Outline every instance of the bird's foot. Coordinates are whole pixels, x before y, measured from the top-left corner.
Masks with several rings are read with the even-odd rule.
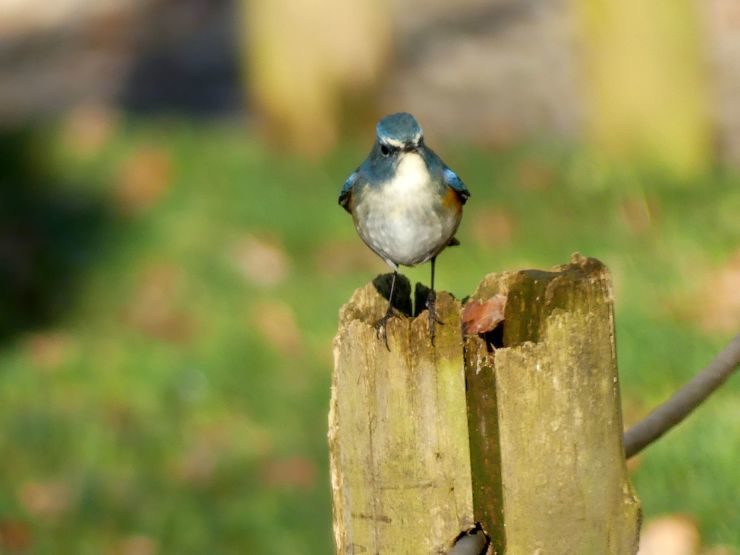
[[[383,338],[386,347],[390,352],[387,335],[387,322],[392,318],[396,316],[393,310],[389,308],[385,315],[376,322],[374,326],[376,332],[376,336],[378,339]]]
[[[445,325],[443,321],[439,319],[436,309],[436,293],[434,290],[430,290],[427,297],[426,303],[426,307],[428,311],[428,323],[430,336],[433,344],[436,335],[435,328],[435,324]]]

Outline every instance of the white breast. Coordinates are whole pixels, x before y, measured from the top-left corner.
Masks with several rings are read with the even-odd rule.
[[[403,155],[397,167],[396,173],[393,179],[388,183],[384,187],[390,195],[395,196],[399,199],[409,197],[413,197],[429,192],[430,188],[430,175],[426,164],[419,154],[411,152]]]
[[[456,210],[444,210],[437,187],[433,182],[425,162],[417,153],[405,153],[399,162],[394,178],[380,186],[368,190],[361,204],[356,207],[355,214],[356,226],[361,237],[372,249],[390,263],[411,266],[428,260],[445,246],[456,230],[459,223],[459,214]]]

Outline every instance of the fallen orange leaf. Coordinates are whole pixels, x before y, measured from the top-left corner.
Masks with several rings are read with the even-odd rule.
[[[481,334],[491,331],[500,323],[504,320],[505,309],[507,297],[501,293],[487,300],[483,301],[470,301],[464,307],[462,316],[463,330],[466,335]]]

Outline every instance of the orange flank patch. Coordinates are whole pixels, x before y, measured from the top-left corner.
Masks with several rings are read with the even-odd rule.
[[[457,212],[461,212],[462,208],[462,203],[458,194],[454,189],[448,187],[447,192],[442,201],[442,203],[445,207],[453,209]]]
[[[354,196],[352,191],[350,190],[348,194],[348,197],[346,205],[349,212],[352,213],[354,212],[355,202]]]

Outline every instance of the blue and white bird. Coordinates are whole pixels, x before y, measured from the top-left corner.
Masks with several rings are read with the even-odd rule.
[[[338,200],[340,205],[352,215],[357,232],[368,247],[384,260],[394,271],[386,314],[376,325],[377,333],[383,335],[387,346],[386,326],[393,313],[391,300],[399,266],[412,266],[431,261],[431,286],[427,304],[430,333],[433,339],[436,318],[434,283],[435,260],[438,254],[449,245],[458,244],[454,236],[462,217],[462,208],[470,194],[463,182],[425,143],[421,127],[411,114],[402,112],[383,117],[376,125],[376,140],[367,158],[345,182]]]

